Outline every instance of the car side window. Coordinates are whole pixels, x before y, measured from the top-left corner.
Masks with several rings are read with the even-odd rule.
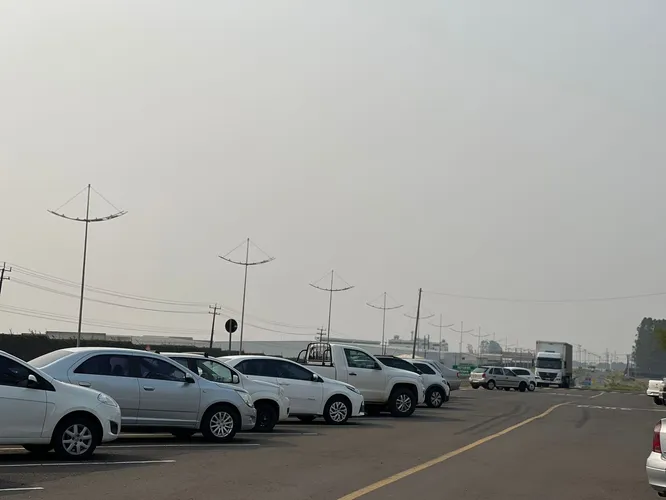
[[[210,360],[202,360],[196,359],[196,368],[195,372],[199,374],[203,378],[216,382],[227,383],[232,383],[233,380],[232,375],[232,371],[224,365]]]
[[[146,379],[181,382],[184,382],[186,377],[186,373],[170,363],[162,360],[150,357],[139,357],[140,377]]]
[[[415,366],[425,374],[432,375],[436,375],[436,372],[428,365],[424,363],[414,363]]]
[[[0,355],[0,385],[26,388],[28,384],[28,376],[34,373],[30,370],[18,362]]]
[[[493,368],[492,371],[493,374],[496,375],[504,375],[504,373],[503,369],[499,368]]]
[[[279,377],[276,367],[270,362],[273,360],[263,359],[249,359],[242,362],[242,367],[238,365],[239,370],[243,373],[247,375],[270,377]]]
[[[505,375],[509,376],[513,376],[513,377],[517,376],[516,373],[511,370],[508,369],[504,369]]]
[[[278,377],[283,378],[306,381],[312,381],[312,372],[302,367],[289,362],[283,361],[275,361],[278,374]]]
[[[74,371],[74,373],[81,374],[126,377],[131,377],[130,360],[129,356],[117,355],[95,355],[81,363]]]
[[[372,369],[376,369],[376,362],[369,355],[364,352],[353,349],[344,348],[344,350],[348,366],[352,368]]]

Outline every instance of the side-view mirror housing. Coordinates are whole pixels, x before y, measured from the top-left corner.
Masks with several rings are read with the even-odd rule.
[[[317,374],[318,373],[313,373],[312,376],[311,380],[314,382],[323,382],[323,381],[322,377]]]
[[[372,368],[375,370],[382,370],[381,365],[379,363],[375,363],[374,367]]]
[[[190,375],[186,375],[185,379],[185,383],[189,384],[193,384],[195,383],[195,379]]]
[[[232,383],[235,384],[239,384],[240,382],[240,378],[237,374],[233,373],[232,376]]]
[[[35,375],[33,374],[29,374],[27,378],[27,386],[30,387],[37,387],[39,386],[39,382]]]

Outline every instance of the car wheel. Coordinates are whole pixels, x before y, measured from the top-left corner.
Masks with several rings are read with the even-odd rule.
[[[211,441],[222,442],[226,442],[231,441],[240,428],[240,417],[237,410],[231,405],[224,404],[211,407],[205,414],[201,423],[201,431],[205,438]]]
[[[67,460],[85,460],[91,457],[101,439],[101,432],[99,424],[91,419],[93,418],[83,415],[73,415],[62,420],[57,426],[53,434],[52,440],[52,444],[56,454],[60,459]]]
[[[437,408],[441,407],[443,403],[445,398],[445,394],[443,390],[438,387],[433,387],[428,389],[426,393],[425,400],[427,406],[431,408]]]
[[[23,447],[25,449],[29,452],[35,454],[45,454],[49,452],[53,447],[53,446],[49,444],[43,445],[45,444],[24,444]]]
[[[474,389],[478,389],[479,387],[479,385],[475,385],[473,384],[470,386]]]
[[[489,390],[494,390],[496,386],[496,384],[494,380],[490,380],[487,384],[486,388]]]
[[[324,410],[324,418],[327,424],[336,425],[345,424],[350,417],[352,412],[352,409],[351,405],[346,398],[339,396],[331,397],[326,404]]]
[[[530,382],[528,388],[529,391],[532,392],[534,391],[536,387],[535,386],[534,382]]]
[[[403,388],[398,388],[393,391],[389,399],[389,410],[392,416],[397,417],[408,417],[414,412],[416,404],[416,399],[410,390]]]
[[[301,421],[304,422],[309,423],[313,422],[315,420],[316,416],[312,415],[308,415],[304,416],[300,416],[296,417]]]
[[[171,433],[175,438],[180,439],[190,439],[196,432],[197,431],[186,429],[175,429],[171,431]]]
[[[525,392],[527,389],[527,384],[525,382],[521,382],[518,389],[521,392]]]
[[[653,399],[655,404],[660,406],[664,404],[664,400],[662,398],[655,396]]]
[[[254,430],[258,432],[271,432],[277,423],[279,418],[278,414],[273,406],[269,403],[263,402],[255,403],[255,407],[257,412],[257,421],[255,425]]]

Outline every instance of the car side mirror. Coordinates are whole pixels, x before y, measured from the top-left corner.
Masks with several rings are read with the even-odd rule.
[[[186,375],[185,379],[185,383],[189,384],[193,384],[195,383],[195,379],[190,375]]]
[[[378,370],[382,370],[381,366],[377,363],[376,362],[373,368],[373,369]]]
[[[314,382],[322,382],[323,380],[318,374],[314,373],[313,372],[311,379]]]
[[[39,382],[34,374],[29,374],[27,378],[27,386],[30,388],[34,388],[39,387]]]
[[[240,382],[240,378],[237,374],[233,373],[232,376],[232,383],[235,384],[239,384]]]

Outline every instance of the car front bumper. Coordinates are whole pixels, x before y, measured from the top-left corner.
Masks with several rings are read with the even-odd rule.
[[[121,431],[121,412],[119,407],[113,407],[106,404],[100,403],[95,412],[102,426],[102,442],[110,442],[116,440]]]
[[[650,486],[655,490],[659,492],[666,492],[666,461],[661,454],[653,452],[648,457],[646,463],[646,472]]]
[[[279,403],[280,412],[279,417],[279,421],[283,421],[287,419],[289,417],[290,413],[290,399],[285,396],[281,398],[280,399]]]
[[[351,398],[352,408],[352,412],[351,417],[357,417],[365,415],[365,405],[363,396],[359,395],[355,395],[356,397]]]
[[[252,408],[245,406],[241,411],[241,430],[245,431],[247,430],[251,430],[255,427],[256,421],[256,410],[253,406]]]

